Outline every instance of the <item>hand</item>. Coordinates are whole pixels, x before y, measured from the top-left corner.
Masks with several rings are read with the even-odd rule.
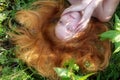
[[[66,14],[71,12],[78,11],[82,16],[79,22],[77,27],[75,29],[76,32],[78,32],[82,31],[87,28],[87,25],[95,9],[100,2],[101,1],[103,0],[80,0],[82,1],[78,1],[68,8],[63,12],[62,16]]]

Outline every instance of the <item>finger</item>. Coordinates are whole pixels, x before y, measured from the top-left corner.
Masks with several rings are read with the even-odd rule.
[[[92,15],[94,10],[95,10],[95,7],[92,7],[95,5],[89,4],[91,5],[87,6],[83,13],[82,12],[83,15],[79,23],[77,24],[82,24],[82,23],[86,21],[84,20],[89,20],[90,19]]]
[[[89,22],[90,19],[86,20],[84,20],[83,23],[79,24],[77,28],[76,27],[75,32],[77,32],[77,33],[81,31],[83,31],[89,26],[87,26]]]
[[[78,22],[78,27],[74,30],[77,32],[78,32],[82,31],[86,29],[90,19],[92,15],[95,8],[93,4],[94,3],[92,3],[88,5],[84,11],[83,15],[79,23]]]
[[[92,0],[83,0],[80,2],[76,2],[78,3],[74,4],[68,8],[66,9],[65,10],[62,14],[63,15],[69,12],[77,11],[81,11],[87,7],[90,3]]]
[[[85,7],[85,5],[73,5],[68,8],[66,9],[65,10],[62,14],[63,15],[70,12],[74,12],[83,10]]]
[[[90,19],[92,15],[92,11],[91,10],[89,11],[85,11],[84,16],[83,14],[82,18],[78,24],[78,25],[75,30],[78,31],[76,32],[82,31],[86,29]]]

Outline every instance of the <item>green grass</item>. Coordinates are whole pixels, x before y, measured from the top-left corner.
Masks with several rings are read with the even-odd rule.
[[[0,80],[46,80],[46,78],[40,76],[33,68],[29,67],[24,63],[20,60],[16,58],[14,52],[15,48],[13,44],[10,43],[9,36],[5,33],[11,29],[8,26],[9,22],[13,17],[14,19],[15,12],[22,9],[29,9],[31,3],[37,0],[0,0]],[[90,80],[119,80],[120,78],[120,49],[118,49],[120,45],[120,44],[116,43],[117,42],[112,42],[113,44],[113,46],[112,51],[114,52],[117,48],[118,50],[119,51],[115,52],[116,53],[112,53],[109,65],[106,69],[94,75],[87,79]],[[115,25],[117,21],[115,19],[115,14],[109,23],[111,24],[112,28],[111,28],[113,32],[117,32],[118,30],[115,29]],[[120,5],[119,5],[115,13],[118,17],[118,20],[120,17]],[[108,38],[108,37],[110,35],[106,34],[101,37]],[[112,38],[110,37],[111,42],[115,36],[116,35],[111,35],[113,36]],[[119,39],[116,41],[119,42]],[[112,32],[109,34],[113,34]],[[120,25],[119,21],[118,22]],[[120,35],[119,33],[118,35]]]
[[[0,0],[0,80],[44,80],[46,79],[42,77],[36,72],[38,71],[36,71],[30,67],[29,67],[24,63],[20,60],[16,58],[14,53],[15,47],[11,43],[9,39],[9,37],[6,32],[10,31],[10,30],[9,26],[8,28],[9,22],[13,17],[14,19],[14,16],[16,12],[17,11],[23,9],[28,9],[30,4],[34,1],[36,0]]]

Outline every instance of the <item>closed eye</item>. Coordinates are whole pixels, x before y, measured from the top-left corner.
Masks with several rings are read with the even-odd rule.
[[[59,21],[60,24],[64,25],[62,21]]]

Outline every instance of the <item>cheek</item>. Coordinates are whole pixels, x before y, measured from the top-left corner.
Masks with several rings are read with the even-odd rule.
[[[58,24],[55,28],[55,34],[57,38],[63,41],[66,41],[72,38],[73,34],[73,33],[68,31],[66,27]]]

